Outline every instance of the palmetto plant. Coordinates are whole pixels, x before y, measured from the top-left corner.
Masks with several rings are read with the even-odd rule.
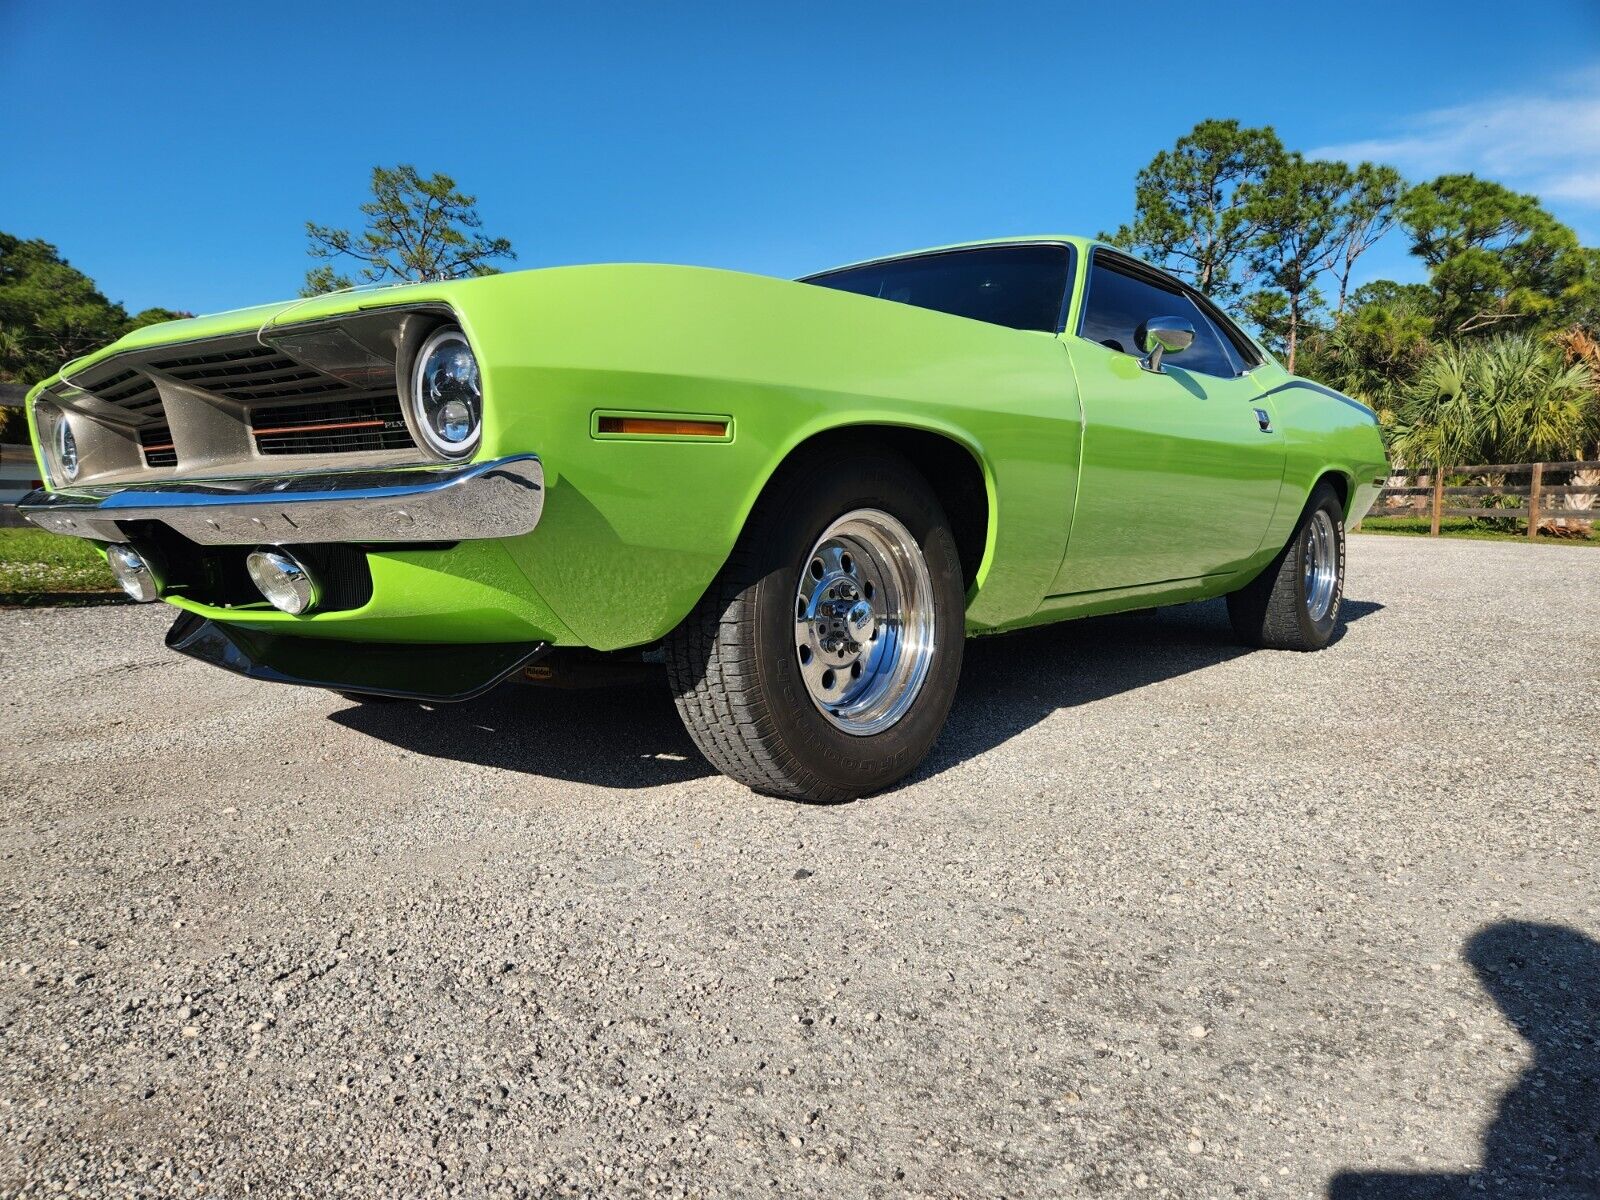
[[[1600,403],[1592,370],[1586,364],[1565,362],[1561,349],[1538,337],[1516,335],[1440,348],[1401,392],[1391,446],[1398,459],[1413,466],[1473,463],[1520,463],[1578,458],[1600,432]]]
[[[1600,341],[1583,328],[1575,326],[1557,334],[1554,339],[1562,351],[1567,362],[1585,366],[1591,371],[1591,379],[1596,392],[1596,402],[1600,405]],[[1557,516],[1554,523],[1563,527],[1570,523],[1577,530],[1587,530],[1592,522],[1588,519],[1600,498],[1593,494],[1580,494],[1566,496],[1564,510],[1580,514],[1572,517]],[[1575,470],[1569,482],[1576,486],[1593,487],[1600,486],[1600,469]],[[1588,457],[1600,458],[1600,446],[1596,446]],[[1600,439],[1600,430],[1595,436]]]

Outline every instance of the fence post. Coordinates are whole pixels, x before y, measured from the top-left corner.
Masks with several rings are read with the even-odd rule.
[[[1440,532],[1441,509],[1443,504],[1444,470],[1442,464],[1436,466],[1435,472],[1430,536],[1438,536]]]
[[[1543,468],[1544,463],[1534,463],[1532,467],[1527,519],[1528,523],[1527,535],[1530,540],[1536,540],[1539,522],[1539,505],[1541,497]]]

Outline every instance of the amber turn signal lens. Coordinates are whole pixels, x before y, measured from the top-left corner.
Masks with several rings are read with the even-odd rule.
[[[609,417],[602,416],[598,420],[597,433],[615,435],[653,435],[707,437],[726,437],[728,425],[726,421],[686,420],[659,418]]]

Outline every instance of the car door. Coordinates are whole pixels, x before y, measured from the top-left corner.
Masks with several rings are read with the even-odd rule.
[[[1064,334],[1078,381],[1084,420],[1082,467],[1071,539],[1051,594],[1068,595],[1195,579],[1236,569],[1260,547],[1279,496],[1286,451],[1282,434],[1272,426],[1269,407],[1247,372],[1261,360],[1241,334],[1229,335],[1181,284],[1133,260],[1096,248],[1091,260],[1077,328]],[[1147,369],[1135,340],[1141,326],[1167,316],[1192,323],[1196,338],[1185,351],[1166,354],[1158,370]]]

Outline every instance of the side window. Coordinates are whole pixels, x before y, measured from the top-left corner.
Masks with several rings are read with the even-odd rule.
[[[1140,355],[1135,335],[1137,328],[1152,318],[1175,316],[1189,320],[1195,328],[1195,340],[1188,349],[1167,359],[1170,366],[1229,379],[1239,372],[1210,320],[1181,289],[1159,286],[1151,279],[1123,271],[1097,253],[1091,267],[1079,336],[1127,354]]]
[[[1239,351],[1213,314],[1202,308],[1200,313],[1207,321],[1208,326],[1215,335],[1228,363],[1228,376],[1241,375],[1249,369],[1244,362]]]
[[[1072,265],[1070,248],[1055,244],[1018,244],[936,252],[835,270],[805,278],[802,282],[892,301],[1021,330],[1058,332]]]
[[[1237,364],[1238,371],[1242,373],[1261,365],[1263,360],[1258,349],[1243,333],[1230,317],[1208,298],[1200,296],[1196,304],[1207,316]]]

